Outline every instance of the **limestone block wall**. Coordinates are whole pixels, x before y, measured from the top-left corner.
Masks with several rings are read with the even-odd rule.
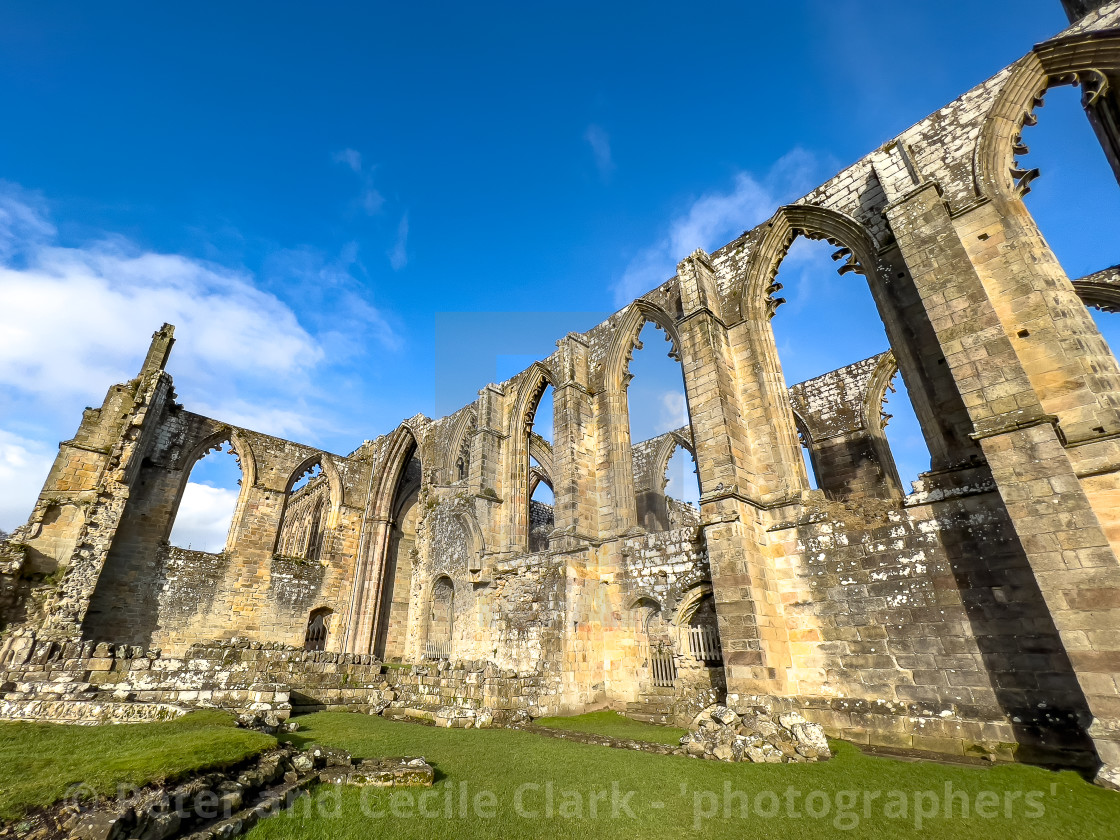
[[[1084,307],[1118,303],[1107,270],[1075,286],[1063,272],[1021,200],[1036,173],[1021,163],[1023,132],[1048,87],[1077,82],[1095,126],[1108,126],[1094,93],[1120,90],[1120,2],[1107,4],[715,252],[686,255],[672,277],[585,333],[563,336],[554,353],[503,383],[484,384],[473,403],[442,419],[416,416],[344,457],[252,432],[182,410],[165,369],[172,328],[158,331],[138,378],[111,388],[101,409],[87,411],[75,439],[64,443],[29,523],[15,533],[0,570],[9,604],[5,618],[58,643],[99,641],[184,652],[194,643],[237,638],[301,645],[311,611],[329,618],[326,649],[346,656],[465,657],[541,679],[566,710],[633,700],[644,692],[634,603],[656,600],[671,631],[683,592],[710,582],[728,690],[757,704],[801,705],[836,731],[877,742],[955,751],[1055,748],[1097,757],[1105,781],[1120,782],[1120,367]],[[769,319],[781,301],[773,278],[797,236],[833,244],[839,272],[870,289],[890,343],[889,351],[787,390]],[[164,545],[191,466],[208,448],[229,438],[245,471],[234,526],[222,555],[192,556]],[[649,322],[662,331],[665,353],[681,363],[691,427],[646,443],[629,440],[629,358]],[[909,393],[931,455],[931,470],[904,496],[882,433],[881,396],[896,368]],[[319,553],[277,551],[285,517],[313,507],[292,493],[293,480],[319,463],[330,504]],[[663,498],[662,463],[677,444],[695,454],[701,494],[696,520]],[[546,476],[556,493],[548,547],[532,542],[531,486]],[[532,433],[541,394],[554,389],[553,445]],[[823,492],[811,492],[798,433],[811,449]],[[433,619],[451,649],[429,649]]]
[[[773,526],[773,537],[784,540],[791,574],[785,596],[792,643],[791,694],[820,712],[815,719],[843,736],[885,744],[960,753],[991,748],[977,746],[981,741],[1020,745],[1024,752],[1065,749],[1072,757],[1087,750],[1084,732],[1091,717],[1072,669],[991,483],[980,482],[950,500],[929,503],[916,494],[905,507],[885,502],[877,507],[823,502],[797,522]],[[911,732],[899,720],[874,718],[874,714],[913,714],[938,720]],[[857,704],[863,716],[851,716],[853,697],[873,704]],[[977,560],[979,541],[983,540],[983,562]]]
[[[156,645],[180,650],[194,641],[249,633],[294,644],[302,643],[310,610],[324,606],[336,611],[343,610],[360,532],[361,508],[348,503],[368,475],[369,461],[335,457],[299,445],[233,427],[187,411],[167,400],[159,414],[145,420],[150,443],[135,454],[136,474],[82,622],[85,637],[143,646]],[[212,555],[184,551],[167,543],[191,467],[203,454],[225,441],[231,441],[243,468],[242,489],[225,551]],[[322,461],[324,476],[312,489],[327,497],[315,558],[282,555],[280,536],[287,503],[287,489],[309,463]],[[294,513],[298,515],[300,500],[296,497]]]
[[[886,391],[897,369],[892,354],[884,353],[794,386],[790,389],[791,404],[798,420],[799,432],[809,452],[821,490],[831,498],[846,498],[856,496],[891,498],[902,494],[901,482],[883,431],[888,420],[881,407]]]

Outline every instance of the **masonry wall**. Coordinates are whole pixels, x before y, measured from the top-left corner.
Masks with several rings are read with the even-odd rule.
[[[696,251],[679,262],[677,274],[585,333],[563,336],[555,352],[505,382],[486,384],[473,402],[446,418],[416,417],[343,457],[192,414],[176,404],[166,367],[172,328],[159,331],[137,380],[114,387],[61,451],[34,512],[3,558],[8,620],[58,642],[100,641],[183,652],[195,644],[237,638],[300,645],[312,610],[330,612],[327,650],[344,656],[475,661],[530,677],[563,709],[653,702],[639,613],[656,601],[658,639],[675,644],[685,673],[681,605],[698,593],[714,599],[724,667],[686,674],[670,688],[678,711],[712,690],[762,705],[803,707],[836,733],[878,744],[1034,758],[1045,748],[1066,761],[1099,761],[1104,782],[1120,785],[1120,372],[1082,301],[1112,300],[1108,272],[1071,284],[1021,202],[1034,174],[1016,161],[1023,128],[1049,85],[1120,85],[1120,2],[1093,10],[1070,28],[712,254]],[[796,237],[824,239],[835,247],[838,271],[869,287],[890,342],[888,352],[787,389],[769,321],[781,301],[773,278]],[[242,492],[225,553],[192,555],[165,545],[191,466],[210,446],[229,438],[242,461]],[[647,322],[661,329],[666,353],[682,365],[690,425],[648,442],[630,441],[627,387],[631,355]],[[882,430],[881,396],[896,369],[911,396],[932,460],[913,492],[901,486]],[[319,462],[330,503],[320,552],[278,550],[311,495],[288,498],[293,480]],[[662,463],[677,444],[695,453],[701,496],[697,514],[664,498]],[[433,589],[450,595],[450,652],[429,647]],[[543,545],[543,510],[530,504],[529,487],[544,475],[554,487],[553,521]],[[553,443],[532,434],[541,393],[554,392]],[[811,449],[822,491],[811,491],[798,435]],[[413,514],[402,508],[405,484],[416,492]]]

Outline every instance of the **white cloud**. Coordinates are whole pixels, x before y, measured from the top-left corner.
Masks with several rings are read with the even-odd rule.
[[[671,430],[680,428],[688,424],[687,407],[685,395],[682,391],[667,391],[661,395],[660,414],[660,423],[661,427]]]
[[[286,302],[260,287],[254,274],[202,260],[144,250],[125,238],[108,235],[78,246],[60,246],[41,199],[0,183],[0,406],[18,407],[23,433],[54,444],[84,405],[99,405],[109,385],[134,377],[153,331],[166,321],[176,326],[176,344],[169,366],[181,399],[193,410],[266,433],[314,442],[329,425],[314,406],[323,379],[339,361],[358,357],[374,342],[395,350],[402,342],[380,311],[366,300],[360,281],[350,272],[361,270],[353,247],[332,261],[309,249],[284,252],[269,264],[268,287],[298,298],[310,331]],[[37,491],[42,475],[26,481]]]
[[[43,199],[36,194],[25,191],[13,184],[0,180],[0,259],[6,261],[14,257],[21,248],[21,243],[28,240],[43,240],[54,236],[56,231],[46,217]]]
[[[362,190],[361,200],[361,204],[366,214],[371,216],[376,215],[380,212],[385,203],[385,199],[377,189],[369,185]]]
[[[402,217],[398,227],[396,240],[394,246],[389,252],[389,258],[392,268],[399,271],[405,267],[408,261],[407,248],[407,239],[409,231],[409,226],[408,213],[406,212]]]
[[[612,157],[609,135],[604,129],[597,125],[591,124],[585,131],[584,138],[591,148],[595,163],[601,177],[605,180],[616,167]]]
[[[34,505],[43,482],[57,453],[56,448],[43,442],[26,438],[4,429],[0,429],[0,529],[11,531],[26,521]]]
[[[809,189],[823,163],[802,149],[794,149],[776,162],[761,180],[750,173],[736,173],[730,190],[709,192],[696,199],[672,220],[659,240],[636,254],[614,286],[617,304],[622,305],[656,287],[673,275],[677,263],[697,248],[712,250],[725,244],[743,231],[762,223],[784,202],[792,200]]]
[[[356,173],[361,172],[361,153],[351,148],[347,148],[338,152],[333,155],[333,160],[338,163],[343,163]]]
[[[373,172],[374,167],[363,168],[361,153],[351,148],[346,148],[333,154],[332,158],[334,162],[343,164],[358,176],[362,186],[358,200],[358,204],[367,215],[372,216],[379,214],[383,208],[385,203],[384,197],[374,185]]]
[[[284,303],[254,286],[249,275],[180,256],[144,252],[122,239],[106,239],[81,248],[58,247],[41,241],[27,241],[22,266],[0,265],[0,385],[28,394],[59,398],[76,393],[95,400],[109,383],[122,381],[135,374],[136,349],[145,347],[152,331],[165,321],[177,325],[176,369],[190,381],[224,392],[220,382],[232,378],[274,383],[278,377],[301,379],[323,359],[323,351]]]
[[[239,493],[232,489],[212,487],[204,484],[188,482],[179,506],[170,540],[173,545],[194,550],[215,553],[223,551]]]

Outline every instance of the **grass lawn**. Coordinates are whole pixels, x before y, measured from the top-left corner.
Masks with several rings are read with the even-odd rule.
[[[622,739],[629,739],[671,745],[679,745],[681,737],[688,733],[686,729],[673,727],[652,725],[633,720],[613,711],[599,711],[568,717],[545,717],[534,721],[538,725],[554,729],[597,734]]]
[[[347,713],[320,713],[299,718],[301,730],[287,737],[300,744],[315,742],[348,749],[357,757],[424,755],[436,768],[436,785],[431,790],[321,787],[294,808],[255,827],[250,840],[281,838],[456,838],[592,838],[771,837],[808,838],[833,836],[842,829],[858,837],[1015,838],[1116,838],[1120,817],[1120,794],[1095,788],[1070,771],[1057,773],[1027,766],[961,767],[866,756],[847,743],[834,743],[835,757],[829,762],[782,765],[730,764],[587,745],[510,730],[446,730]],[[952,796],[950,818],[945,816],[947,786]]]
[[[178,778],[190,772],[232,765],[276,744],[274,737],[236,727],[233,715],[219,711],[196,711],[171,722],[96,726],[84,726],[0,721],[0,820],[14,820],[30,807],[49,805],[69,795],[73,785],[83,785],[87,790],[106,795],[115,794],[119,785],[142,785],[157,780]]]

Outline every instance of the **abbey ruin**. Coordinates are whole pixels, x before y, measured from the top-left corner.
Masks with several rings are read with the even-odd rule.
[[[886,747],[1078,766],[1120,788],[1120,368],[1086,308],[1120,308],[1120,266],[1077,281],[1066,276],[1021,200],[1037,172],[1021,166],[1022,132],[1050,87],[1073,85],[1120,181],[1120,3],[1089,2],[1071,27],[712,254],[696,251],[680,261],[676,274],[586,333],[564,335],[553,353],[445,418],[411,417],[390,433],[341,456],[195,414],[177,402],[167,366],[174,328],[159,329],[136,379],[114,386],[61,449],[31,516],[0,554],[0,716],[18,719],[133,720],[201,704],[262,710],[282,718],[295,709],[346,707],[374,712],[455,707],[498,718],[612,707],[654,719],[686,719],[711,703],[799,712],[837,738]],[[779,297],[775,274],[796,237],[827,240],[849,282],[868,284],[890,340],[883,353],[787,390],[770,325]],[[661,330],[683,371],[690,425],[649,441],[630,440],[627,397],[630,355],[648,321]],[[205,554],[167,542],[192,467],[204,454],[228,442],[239,459],[243,480],[225,551]],[[933,463],[911,490],[900,483],[883,431],[879,405],[896,370],[910,393]],[[701,492],[698,511],[664,496],[665,465],[678,446],[695,456]],[[553,443],[533,433],[535,411],[545,387],[554,389]],[[554,489],[553,508],[529,502],[538,481]],[[820,489],[811,489],[801,445],[809,449]],[[1102,220],[1101,236],[1116,236],[1115,220]]]

